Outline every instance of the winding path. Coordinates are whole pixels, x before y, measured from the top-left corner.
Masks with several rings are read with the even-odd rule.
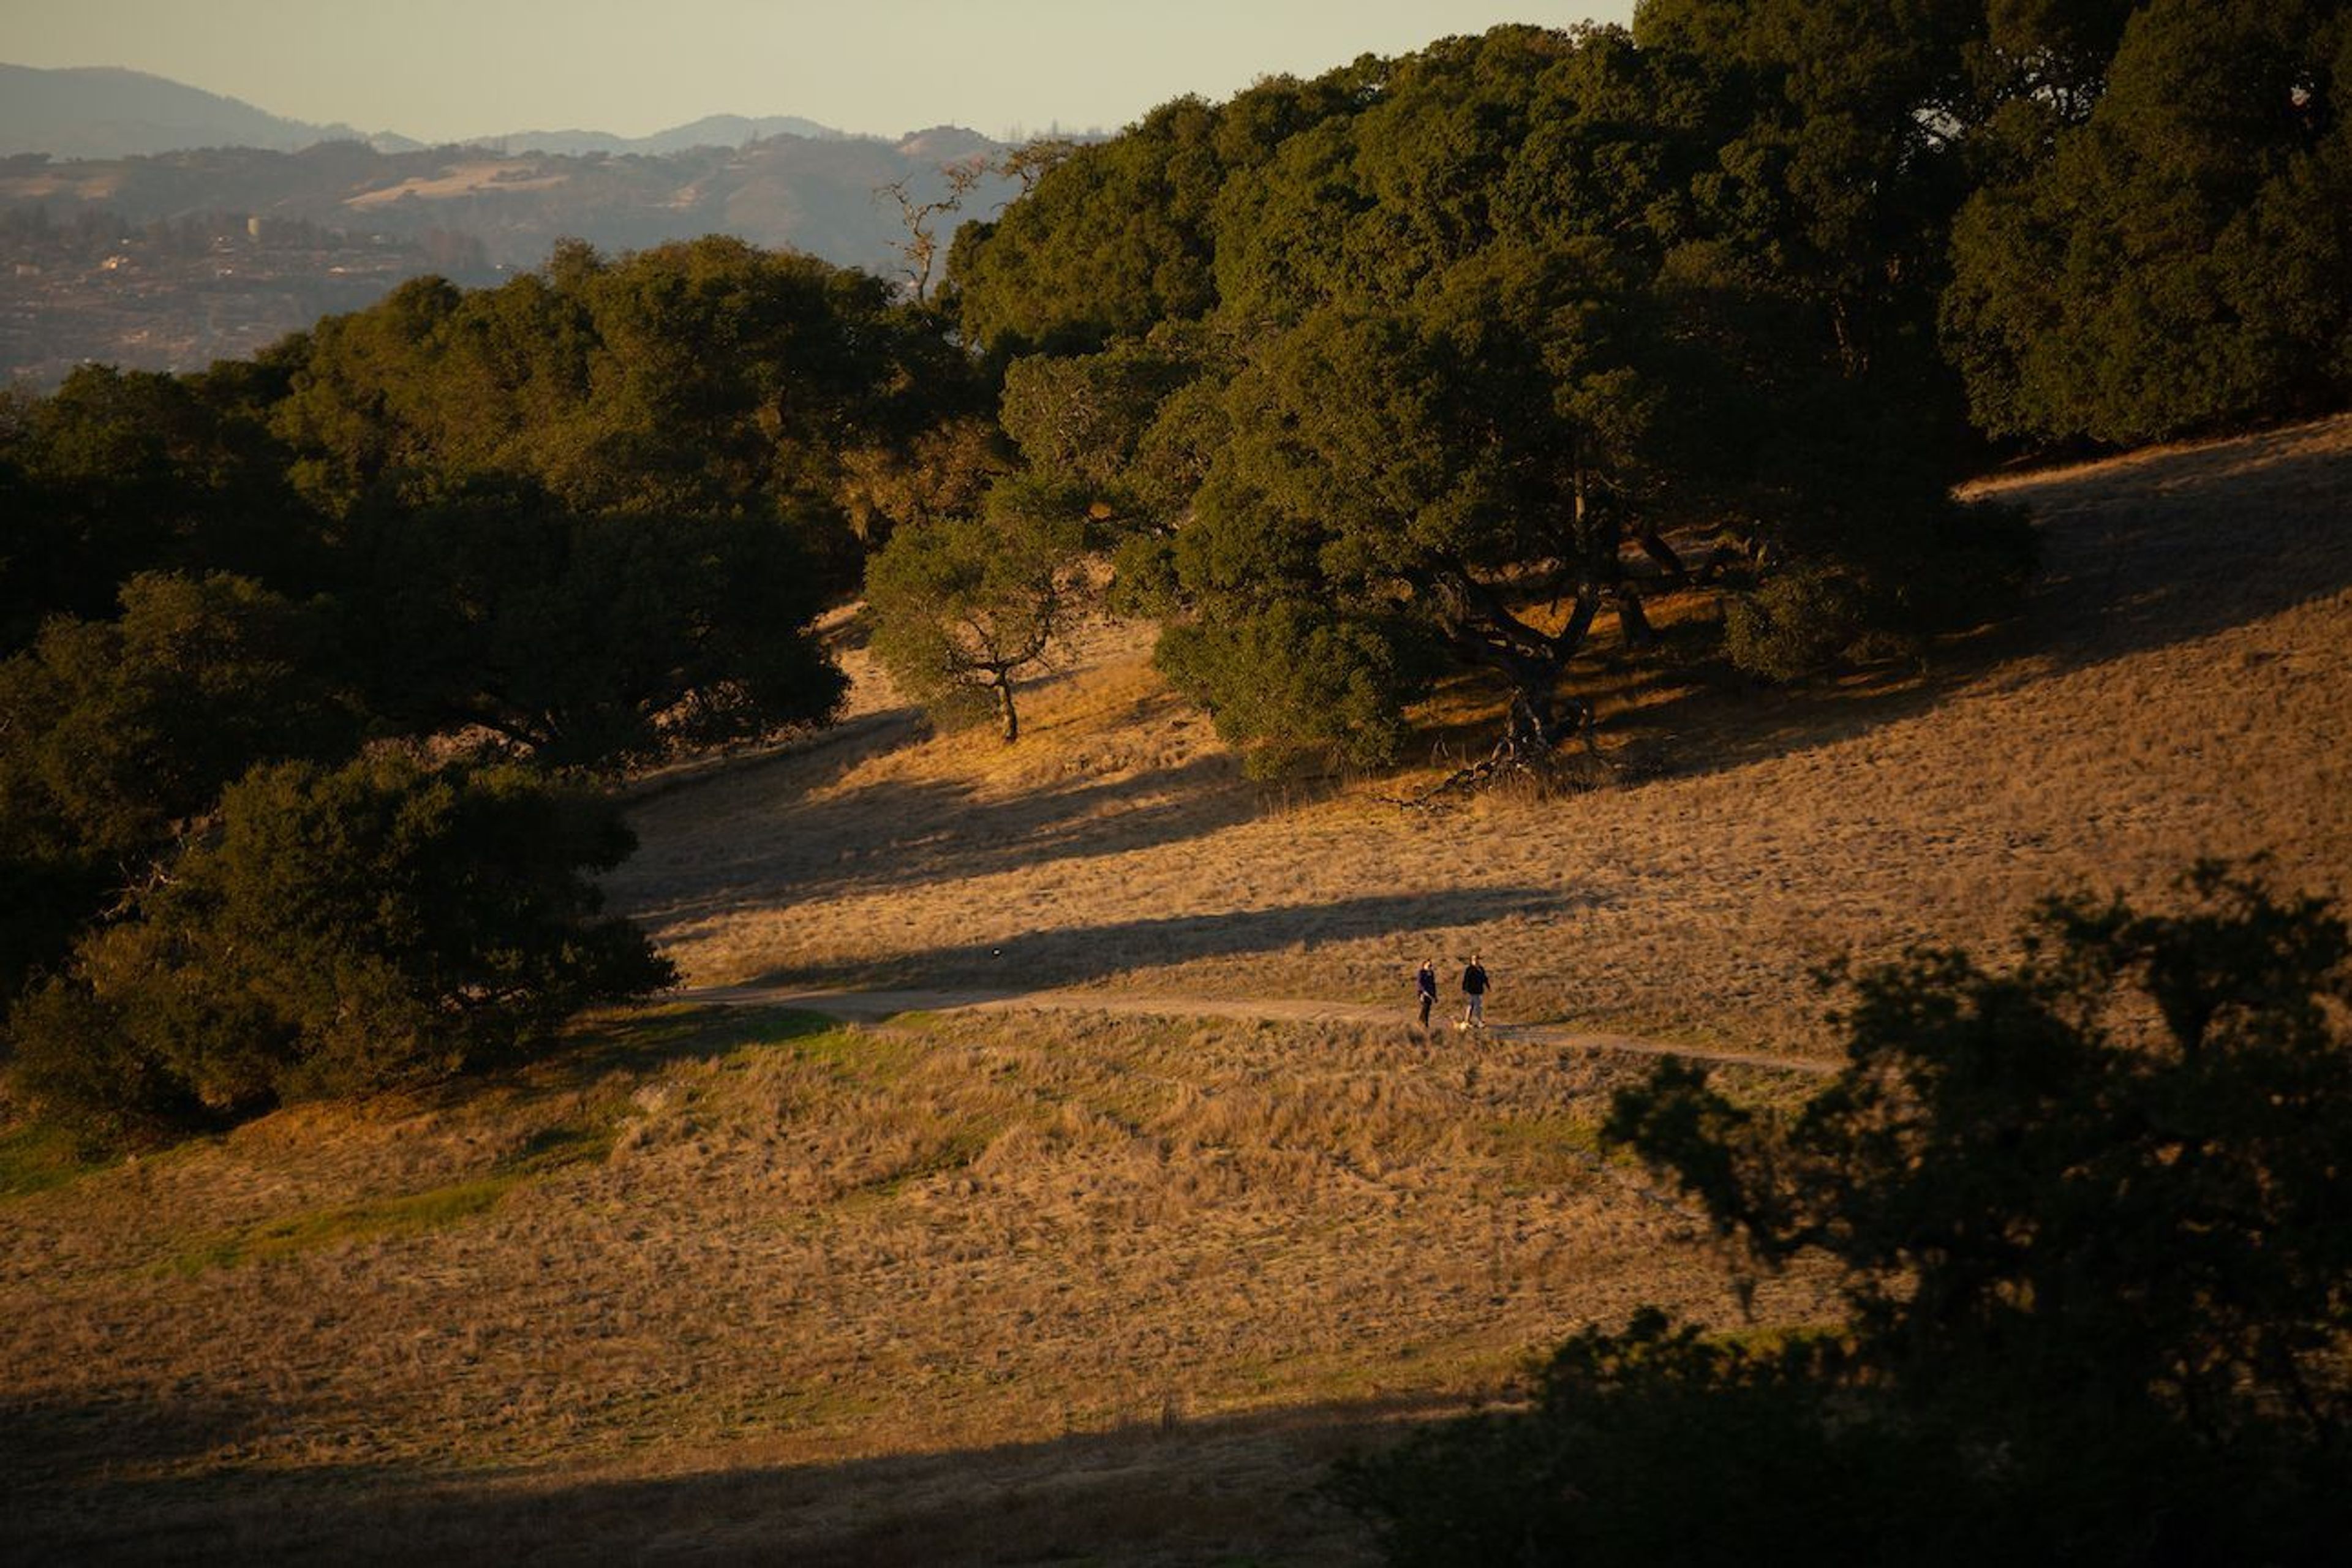
[[[877,1021],[908,1012],[1091,1013],[1132,1016],[1224,1018],[1249,1021],[1337,1022],[1411,1026],[1402,1008],[1318,1000],[1160,995],[1103,991],[1046,989],[1021,992],[971,990],[849,990],[739,985],[692,989],[678,994],[681,1000],[706,1005],[791,1007],[855,1021]],[[1843,1064],[1831,1059],[1670,1045],[1618,1034],[1587,1031],[1559,1026],[1497,1024],[1485,1031],[1498,1039],[1592,1052],[1638,1056],[1828,1076]]]

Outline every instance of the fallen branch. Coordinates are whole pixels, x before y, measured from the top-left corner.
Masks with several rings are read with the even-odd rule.
[[[1588,705],[1575,703],[1562,722],[1546,728],[1515,704],[1514,722],[1486,759],[1459,769],[1417,796],[1382,798],[1402,809],[1432,809],[1451,795],[1468,795],[1507,780],[1525,778],[1545,783],[1559,783],[1559,750],[1571,736],[1581,738],[1588,758],[1613,776],[1617,766],[1601,752],[1593,735],[1594,716]]]

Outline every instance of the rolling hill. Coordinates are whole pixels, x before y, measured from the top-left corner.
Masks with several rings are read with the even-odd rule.
[[[2197,855],[2268,852],[2282,884],[2351,893],[2352,417],[1984,483],[2037,518],[2045,572],[2020,619],[1939,647],[1926,668],[1869,672],[1736,704],[1708,658],[1637,671],[1591,667],[1611,768],[1590,792],[1416,812],[1395,805],[1486,729],[1486,693],[1448,690],[1423,716],[1433,761],[1406,776],[1261,788],[1150,671],[1139,629],[1108,625],[1030,700],[1024,742],[927,731],[861,668],[857,711],[812,742],[644,781],[634,812],[644,848],[610,885],[703,984],[919,985],[1013,995],[1012,1005],[844,1022],[701,994],[584,1022],[569,1057],[482,1087],[290,1110],[154,1158],[89,1170],[21,1131],[0,1143],[0,1454],[18,1549],[37,1561],[605,1557],[820,1563],[1370,1562],[1370,1537],[1310,1489],[1328,1457],[1427,1414],[1516,1395],[1528,1352],[1652,1300],[1727,1327],[1741,1315],[1698,1218],[1595,1142],[1607,1095],[1640,1065],[1549,1031],[1609,1026],[1697,1046],[1829,1052],[1809,968],[1928,942],[1998,951],[2031,900],[2075,884],[2149,897]],[[1477,949],[1498,976],[1493,1038],[1422,1041],[1404,1029],[1412,962]],[[1769,1280],[1753,1305],[1768,1327],[1820,1311],[1819,1279]],[[1803,1075],[1744,1067],[1730,1080],[1755,1103],[1788,1103]],[[1120,1011],[1140,991],[1200,1001],[1197,1016]],[[1047,985],[1079,995],[1027,1012],[1017,995]],[[1393,1023],[1340,1015],[1390,1003]]]
[[[321,142],[357,139],[360,133],[346,125],[318,125],[271,114],[244,102],[151,74],[117,68],[41,68],[0,63],[0,156],[37,153],[65,159],[106,159],[206,147],[244,147],[292,151]]]
[[[47,68],[0,64],[0,158],[33,154],[68,161],[153,155],[205,148],[245,148],[292,152],[322,142],[362,141],[386,153],[419,151],[428,144],[389,129],[366,133],[342,122],[321,124],[275,115],[237,100],[152,74],[112,67]],[[716,114],[646,135],[629,138],[594,130],[484,132],[458,143],[519,153],[660,154],[703,147],[733,147],[779,135],[840,140],[845,133],[803,117]]]
[[[1613,673],[1603,653],[1587,666],[1614,773],[1606,788],[1557,802],[1492,798],[1444,814],[1398,810],[1452,761],[1387,779],[1271,794],[1246,784],[1202,717],[1182,707],[1150,670],[1139,632],[1102,627],[1087,664],[1024,701],[1024,742],[1010,751],[976,733],[920,740],[873,687],[870,718],[838,739],[652,802],[637,815],[645,844],[614,888],[701,982],[1045,984],[1398,1001],[1417,959],[1485,953],[1507,1015],[1753,1047],[1823,1045],[1812,970],[1840,957],[1886,958],[1915,943],[1997,947],[2036,898],[2072,886],[2152,895],[2196,857],[2272,853],[2282,879],[2340,896],[2352,892],[2352,686],[2336,651],[2352,606],[2352,422],[2335,421],[2205,447],[2150,450],[2074,469],[1991,478],[1973,489],[2027,505],[2042,520],[2043,574],[2020,621],[1940,647],[1925,668],[1880,669],[1773,695],[1736,688],[1708,662]],[[1424,717],[1432,753],[1482,745],[1494,718],[1469,691],[1449,694]],[[1661,605],[1662,620],[1710,613],[1696,596]]]

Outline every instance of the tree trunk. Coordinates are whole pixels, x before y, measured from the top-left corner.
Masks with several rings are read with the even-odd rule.
[[[1643,526],[1635,538],[1642,549],[1673,582],[1678,584],[1688,582],[1688,568],[1675,551],[1663,538],[1654,527]]]
[[[1019,733],[1019,725],[1009,672],[999,672],[994,682],[1003,741],[1008,744],[1016,742]]]
[[[1523,761],[1528,761],[1550,750],[1552,720],[1549,690],[1531,690],[1524,688],[1514,692],[1508,710],[1503,751]]]
[[[1614,590],[1623,642],[1630,650],[1654,647],[1659,640],[1655,630],[1648,620],[1638,590],[1631,584],[1620,583]]]

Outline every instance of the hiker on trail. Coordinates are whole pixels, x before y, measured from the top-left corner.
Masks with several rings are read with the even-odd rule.
[[[1484,1000],[1489,988],[1489,976],[1474,952],[1461,977],[1461,988],[1466,998],[1466,1006],[1463,1023],[1465,1028],[1483,1028]]]
[[[1424,959],[1415,976],[1419,1003],[1419,1026],[1423,1033],[1427,1032],[1431,1013],[1438,993],[1438,980],[1433,959]]]

